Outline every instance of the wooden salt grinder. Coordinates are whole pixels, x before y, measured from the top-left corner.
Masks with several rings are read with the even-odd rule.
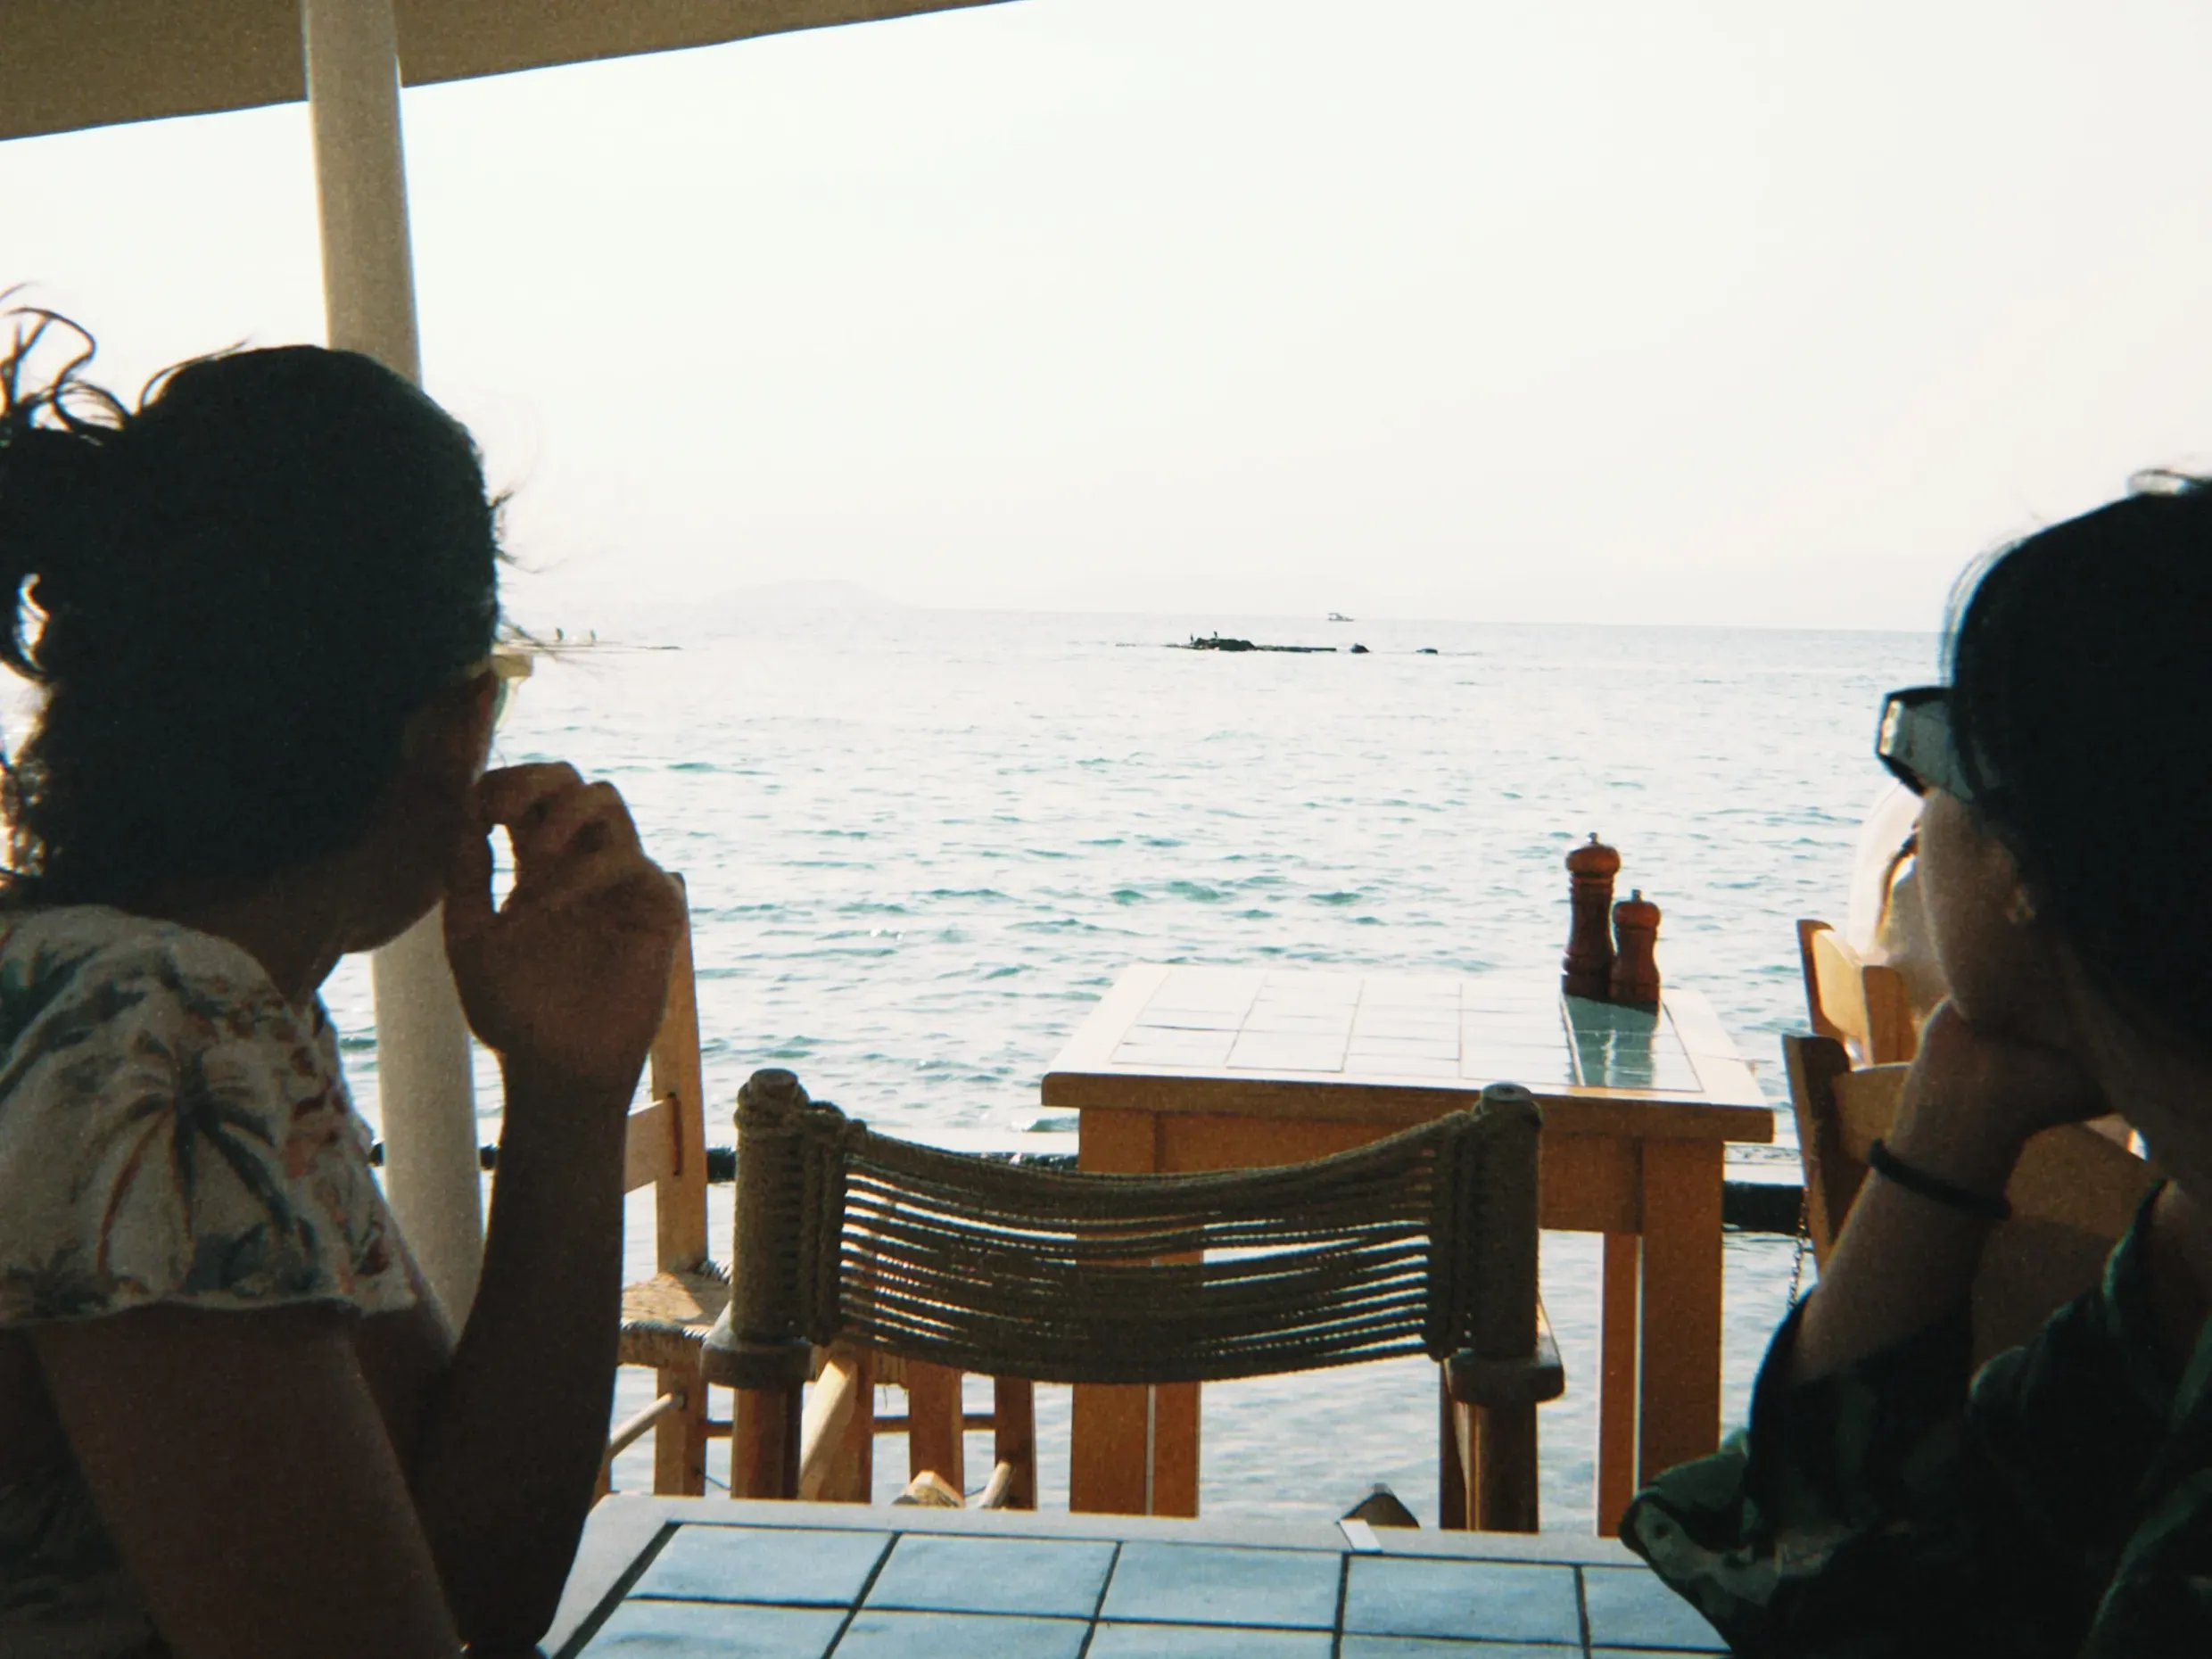
[[[1655,958],[1655,938],[1661,917],[1660,907],[1644,898],[1639,888],[1612,909],[1617,951],[1610,972],[1608,994],[1610,1002],[1656,1013],[1661,1000],[1661,978]]]
[[[1594,831],[1588,843],[1571,851],[1564,861],[1571,874],[1572,929],[1563,964],[1562,988],[1566,995],[1600,1001],[1606,999],[1615,953],[1608,923],[1615,878],[1622,863],[1618,851],[1601,843]]]

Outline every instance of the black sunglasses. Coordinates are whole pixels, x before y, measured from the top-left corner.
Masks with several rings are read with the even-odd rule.
[[[1874,752],[1890,772],[1916,794],[1924,796],[1932,788],[1965,803],[1975,796],[1960,763],[1952,733],[1948,687],[1934,686],[1908,689],[1889,694],[1884,702]]]

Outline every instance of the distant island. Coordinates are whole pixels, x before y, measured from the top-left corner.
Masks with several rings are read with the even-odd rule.
[[[1333,646],[1310,646],[1259,644],[1245,639],[1221,636],[1217,632],[1203,638],[1193,635],[1184,644],[1170,643],[1169,648],[1235,653],[1247,652],[1269,652],[1291,654],[1337,654],[1341,648]],[[1365,647],[1355,645],[1350,648],[1352,654],[1365,654]]]

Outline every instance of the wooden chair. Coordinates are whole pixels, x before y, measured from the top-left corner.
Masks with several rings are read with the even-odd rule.
[[[655,1434],[655,1492],[672,1496],[704,1493],[706,1441],[729,1432],[729,1424],[711,1419],[698,1366],[704,1339],[728,1302],[728,1272],[708,1257],[706,1155],[698,1022],[689,920],[673,964],[666,1011],[649,1054],[648,1103],[629,1115],[625,1136],[624,1191],[655,1188],[656,1273],[623,1290],[618,1364],[650,1367],[657,1374],[655,1402],[615,1430],[601,1472],[604,1492],[613,1458],[650,1429]]]
[[[1910,1061],[1917,1051],[1918,1036],[1903,978],[1894,968],[1866,962],[1841,935],[1824,920],[1801,920],[1796,923],[1811,1024],[1815,1034],[1842,1043],[1857,1066],[1874,1066]]]
[[[706,1341],[702,1374],[735,1389],[732,1496],[866,1499],[876,1358],[897,1355],[906,1361],[911,1463],[961,1490],[962,1431],[992,1425],[997,1459],[984,1503],[1033,1505],[1036,1488],[1030,1385],[1036,1382],[1166,1384],[1275,1374],[1424,1351],[1440,1360],[1451,1406],[1442,1461],[1446,1523],[1531,1531],[1537,1528],[1535,1406],[1561,1393],[1564,1375],[1536,1291],[1538,1108],[1524,1090],[1494,1086],[1479,1108],[1307,1165],[1193,1175],[1127,1176],[1039,1170],[921,1147],[874,1134],[806,1095],[788,1071],[760,1070],[740,1092],[739,1201],[730,1307]],[[963,1372],[993,1377],[995,1412],[967,1419],[960,1407]],[[802,1418],[802,1389],[818,1350],[826,1357]]]
[[[2106,1258],[2159,1176],[2154,1167],[2088,1125],[2064,1125],[2043,1131],[2029,1142],[2006,1190],[2014,1215],[1992,1231],[1972,1292],[1976,1363],[2030,1339],[2051,1312],[2099,1283]],[[1816,1260],[1824,1267],[1865,1176],[1868,1146],[1891,1127],[1908,1067],[1897,1063],[1853,1069],[1843,1044],[1829,1036],[1786,1034],[1783,1045],[1805,1176],[1807,1225]]]

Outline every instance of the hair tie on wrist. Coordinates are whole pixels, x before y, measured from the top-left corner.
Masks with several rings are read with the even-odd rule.
[[[1866,1160],[1870,1168],[1895,1184],[1938,1204],[1999,1223],[2011,1217],[2011,1207],[2006,1197],[1978,1193],[1954,1184],[1902,1160],[1878,1137],[1870,1143]]]

